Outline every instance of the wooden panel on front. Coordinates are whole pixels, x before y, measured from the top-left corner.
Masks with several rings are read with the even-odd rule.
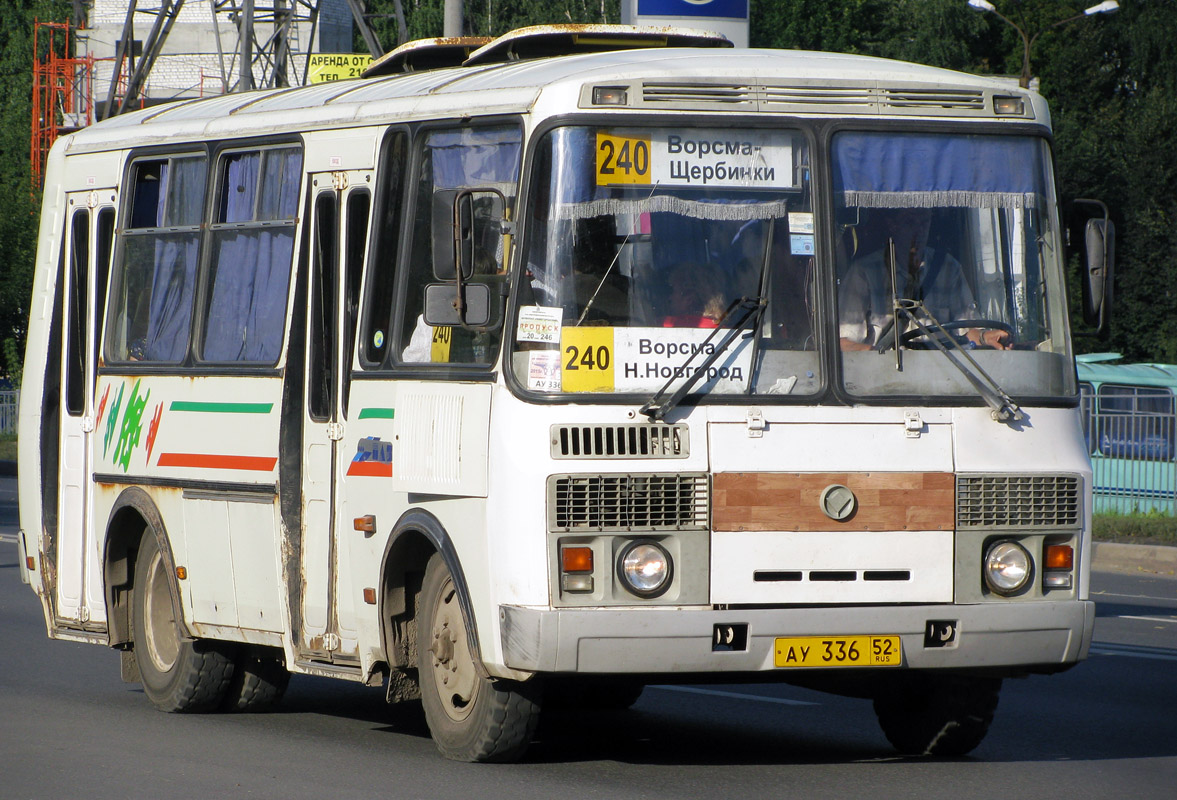
[[[955,526],[955,479],[953,473],[924,472],[770,473],[729,473],[715,473],[713,484],[712,524],[717,531],[918,530],[950,530]],[[841,484],[852,490],[857,500],[856,510],[845,521],[835,521],[822,511],[819,501],[822,491],[833,484]]]

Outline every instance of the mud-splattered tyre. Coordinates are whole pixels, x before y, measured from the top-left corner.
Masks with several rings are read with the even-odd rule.
[[[175,589],[167,562],[160,550],[154,533],[149,527],[144,533],[136,561],[132,613],[135,655],[145,695],[158,709],[168,712],[199,712],[216,710],[222,701],[233,672],[233,664],[216,643],[182,638],[173,601]]]
[[[976,748],[984,738],[993,719],[999,698],[1002,679],[913,673],[885,686],[874,697],[874,708],[880,725],[889,742],[901,753],[907,755],[962,756]]]
[[[270,709],[281,699],[289,683],[290,675],[280,659],[247,647],[241,651],[234,660],[233,674],[226,691],[221,707],[224,711],[239,712],[260,712]]]
[[[429,562],[423,582],[418,613],[419,674],[423,708],[432,737],[439,751],[448,758],[461,761],[513,761],[521,757],[529,744],[539,716],[539,704],[532,694],[539,686],[479,677],[468,645],[466,620],[462,612],[454,583],[440,555],[435,554]]]

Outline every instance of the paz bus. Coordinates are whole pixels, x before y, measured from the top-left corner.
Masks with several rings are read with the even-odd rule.
[[[993,79],[867,57],[729,48],[723,37],[688,30],[561,26],[519,30],[489,42],[442,40],[406,44],[354,80],[180,102],[115,117],[61,138],[49,156],[20,412],[19,461],[22,575],[40,598],[49,637],[109,646],[155,707],[170,712],[256,710],[278,700],[291,672],[381,686],[388,702],[420,700],[438,750],[456,760],[521,758],[545,702],[627,707],[649,683],[779,681],[871,699],[885,737],[903,753],[965,754],[985,737],[1005,678],[1066,670],[1087,656],[1095,614],[1089,597],[1091,470],[1080,427],[1048,109],[1040,95]],[[888,217],[914,210],[924,228],[910,239],[888,232]],[[869,310],[843,291],[855,269],[874,289]],[[1107,265],[1100,247],[1088,254],[1091,286]]]

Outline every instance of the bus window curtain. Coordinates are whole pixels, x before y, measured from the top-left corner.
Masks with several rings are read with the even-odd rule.
[[[964,135],[861,133],[840,133],[835,138],[834,178],[836,194],[843,205],[872,208],[943,207],[987,208],[1037,208],[1042,202],[1037,192],[1046,182],[1043,176],[1042,149],[1038,142],[1028,137]]]

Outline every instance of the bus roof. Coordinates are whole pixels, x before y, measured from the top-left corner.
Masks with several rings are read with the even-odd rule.
[[[646,111],[671,110],[687,111],[770,112],[804,115],[928,116],[1012,120],[995,112],[992,96],[1024,96],[1024,113],[1011,119],[1049,124],[1045,103],[1038,94],[1019,89],[1007,81],[874,57],[817,52],[747,49],[659,48],[614,51],[413,72],[300,87],[249,92],[179,102],[120,115],[65,137],[68,152],[116,149],[171,141],[255,135],[371,124],[433,116],[453,116],[476,109],[479,114],[526,112],[541,105],[551,114],[593,107],[581,91],[585,86],[605,84],[629,88],[626,109]]]
[[[1077,373],[1080,381],[1102,384],[1177,387],[1177,365],[1154,363],[1135,363],[1129,364],[1113,363],[1121,356],[1118,354],[1092,354],[1077,356]]]

